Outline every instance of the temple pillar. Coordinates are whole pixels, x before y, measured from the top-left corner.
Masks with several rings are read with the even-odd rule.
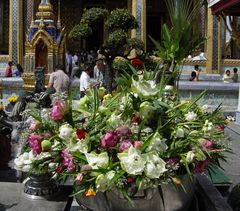
[[[34,17],[36,10],[35,12],[36,5],[35,0],[25,0],[25,27],[28,29],[30,27],[31,23],[35,18]]]
[[[217,38],[218,46],[218,67],[217,71],[218,69],[217,73],[221,74],[222,72],[222,38],[223,40],[222,35],[222,20],[219,16],[218,21],[218,40]]]
[[[10,0],[9,3],[10,4],[9,7],[9,60],[11,60],[15,63],[19,62],[18,61],[18,24],[18,7],[19,5],[18,0]]]
[[[24,46],[23,35],[24,30],[23,29],[23,0],[18,0],[18,10],[17,27],[17,44],[18,42],[17,49],[17,60],[19,64],[23,65],[23,50]]]
[[[132,7],[132,5],[131,7],[132,3],[132,0],[128,0],[127,3],[127,8],[130,12]]]
[[[0,49],[2,47],[3,43],[3,30],[4,16],[3,17],[4,11],[4,1],[0,1]]]
[[[132,14],[136,19],[137,17],[137,0],[132,0],[131,9]],[[136,29],[132,29],[131,32],[131,38],[136,38]]]
[[[146,51],[146,44],[147,46],[146,39],[146,32],[147,34],[146,29],[146,1],[148,0],[142,0],[142,4],[140,5],[142,5],[141,16],[141,27],[142,25],[141,30],[141,39],[144,43],[144,48],[145,48],[144,50]]]
[[[206,67],[207,69],[207,73],[209,73],[210,74],[219,72],[218,69],[218,64],[219,66],[218,59],[219,61],[218,37],[218,23],[217,16],[213,16],[210,7],[208,10],[208,21],[207,40],[207,63]]]
[[[136,19],[138,23],[139,27],[137,29],[133,29],[131,32],[131,38],[135,38],[140,39],[144,42],[146,49],[146,0],[132,0],[131,7],[132,14]],[[130,6],[130,2],[128,5]]]

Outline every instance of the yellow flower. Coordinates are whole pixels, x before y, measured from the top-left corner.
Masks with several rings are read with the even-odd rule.
[[[86,193],[85,191],[85,196],[89,197],[97,195],[96,194],[96,193],[92,187],[91,188],[90,187]]]
[[[112,97],[112,95],[110,94],[106,94],[108,95],[104,95],[103,98],[104,101],[110,100]]]
[[[1,103],[0,106],[0,111],[4,110],[4,107]]]
[[[17,101],[18,97],[15,95],[13,95],[9,97],[8,100],[10,103],[15,103]]]

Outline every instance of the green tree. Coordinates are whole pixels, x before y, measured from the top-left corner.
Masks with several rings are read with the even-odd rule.
[[[94,33],[94,28],[99,22],[104,21],[104,25],[106,26],[108,32],[108,36],[106,42],[100,49],[100,54],[104,55],[106,59],[108,66],[105,73],[105,85],[108,91],[112,91],[112,86],[114,74],[112,66],[113,60],[118,56],[122,57],[127,58],[133,49],[140,50],[144,50],[144,45],[142,41],[138,39],[134,38],[130,38],[129,34],[129,30],[136,29],[138,25],[136,20],[127,9],[116,9],[111,12],[105,9],[99,8],[92,8],[84,11],[82,17],[79,24],[74,27],[69,34],[70,38],[80,38],[78,37],[86,38]]]

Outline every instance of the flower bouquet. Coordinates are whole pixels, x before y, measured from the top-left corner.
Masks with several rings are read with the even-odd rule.
[[[56,100],[50,111],[41,111],[41,115],[32,115],[32,120],[29,128],[30,132],[26,147],[27,151],[16,160],[16,164],[27,165],[32,169],[37,170],[51,171],[62,177],[69,176],[74,177],[74,194],[83,194],[87,196],[95,196],[97,192],[107,192],[114,189],[120,191],[127,200],[131,202],[131,198],[139,191],[155,188],[167,183],[171,183],[178,186],[182,185],[181,175],[187,174],[191,179],[195,173],[201,173],[219,164],[219,160],[224,158],[223,152],[227,150],[228,144],[223,132],[225,121],[219,107],[212,111],[205,106],[199,105],[198,101],[204,96],[205,92],[195,99],[180,102],[177,93],[172,89],[167,88],[164,76],[158,85],[153,80],[155,76],[154,72],[145,71],[142,76],[138,76],[136,72],[132,76],[126,73],[117,80],[118,88],[114,95],[108,94],[102,98],[102,90],[93,89],[80,100],[78,110],[71,110],[71,101]]]

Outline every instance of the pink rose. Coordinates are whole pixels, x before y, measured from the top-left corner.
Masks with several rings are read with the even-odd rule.
[[[33,131],[37,130],[39,128],[40,124],[40,122],[38,121],[33,121],[35,120],[31,121],[31,123],[29,129]]]
[[[41,144],[42,136],[34,134],[30,134],[29,138],[28,139],[29,145],[33,152],[33,154],[39,154],[43,151],[42,150]]]
[[[208,139],[205,139],[201,141],[202,145],[207,149],[211,149],[213,145],[213,142],[212,141]]]
[[[119,151],[122,152],[129,148],[131,148],[129,147],[133,145],[132,144],[130,140],[125,140],[120,143]]]
[[[194,169],[194,173],[203,173],[206,169],[209,163],[209,159],[207,159],[203,161],[199,161],[196,165]]]
[[[78,173],[78,174],[75,180],[76,185],[80,185],[81,184],[84,177],[82,173]]]
[[[63,102],[59,100],[55,102],[53,106],[51,111],[50,116],[54,121],[58,121],[63,119],[64,114],[65,114],[67,109],[66,108],[66,104]]]
[[[73,162],[73,157],[70,153],[68,149],[64,149],[61,154],[62,159],[63,157],[62,163],[66,168],[67,166],[67,170],[70,172],[74,172],[75,168],[75,166]]]
[[[134,141],[134,145],[133,143],[134,147],[134,148],[139,149],[141,148],[142,144],[142,142],[140,141]]]
[[[131,131],[129,127],[126,125],[124,125],[119,127],[115,130],[117,134],[117,135],[121,137],[129,137],[127,136],[131,135]]]
[[[118,137],[116,133],[112,132],[109,132],[105,134],[101,140],[101,147],[104,148],[108,148],[115,147],[117,145],[118,141]]]

